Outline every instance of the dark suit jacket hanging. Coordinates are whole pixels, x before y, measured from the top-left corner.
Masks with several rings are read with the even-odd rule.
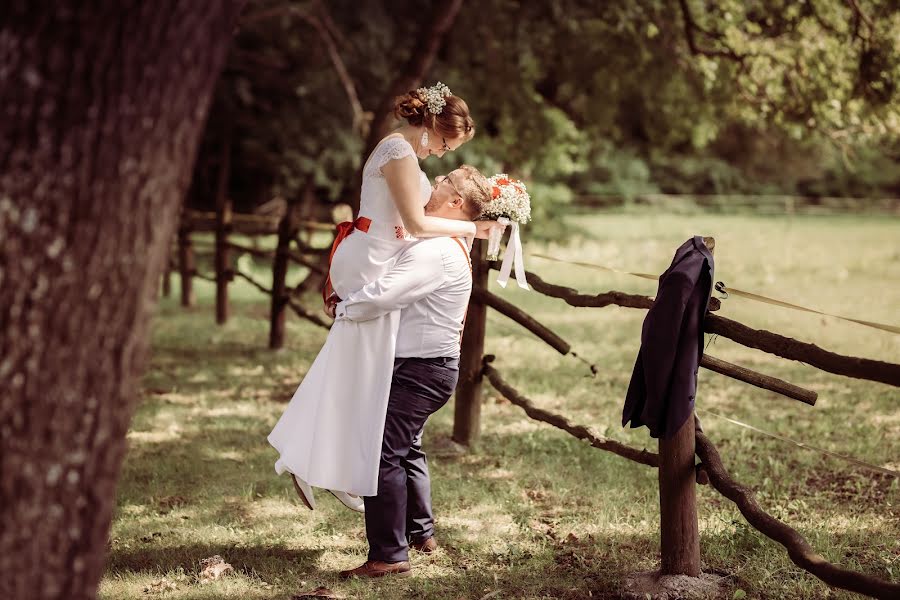
[[[661,276],[655,301],[644,320],[641,337],[641,345],[627,393],[623,413],[622,426],[630,420],[632,429],[646,424],[652,437],[670,437],[678,431],[693,411],[697,382],[697,373],[703,350],[703,322],[709,301],[714,273],[714,263],[712,255],[700,236],[694,236],[679,247],[670,266]]]

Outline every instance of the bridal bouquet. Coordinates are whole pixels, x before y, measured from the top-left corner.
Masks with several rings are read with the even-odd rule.
[[[521,288],[528,289],[525,277],[522,246],[518,227],[528,222],[531,217],[531,201],[525,185],[522,181],[510,178],[507,174],[497,174],[488,179],[492,189],[492,200],[487,206],[482,214],[483,218],[496,220],[502,224],[511,226],[512,232],[497,281],[502,287],[506,286],[511,268],[514,263],[517,282]],[[488,241],[488,260],[497,260],[499,255],[501,232],[491,230]]]

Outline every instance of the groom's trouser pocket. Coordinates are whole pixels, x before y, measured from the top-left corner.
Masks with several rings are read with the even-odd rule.
[[[405,391],[404,396],[412,395],[420,401],[435,405],[432,410],[436,410],[447,402],[455,389],[458,379],[458,358],[398,358],[395,362],[391,396],[392,400],[398,395],[393,392]]]

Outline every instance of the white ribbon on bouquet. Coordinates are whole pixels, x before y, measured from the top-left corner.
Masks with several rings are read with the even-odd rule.
[[[516,280],[519,287],[526,290],[530,289],[527,283],[524,265],[524,258],[518,222],[511,221],[503,216],[496,220],[504,226],[511,226],[511,234],[501,266],[497,282],[502,287],[506,288],[511,271],[514,266]],[[489,256],[496,256],[499,252],[500,238],[502,234],[502,230],[495,235],[493,229],[490,233],[488,252]]]

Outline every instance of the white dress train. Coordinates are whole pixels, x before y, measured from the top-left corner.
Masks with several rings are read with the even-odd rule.
[[[288,471],[312,486],[363,496],[376,495],[383,430],[392,375],[399,318],[399,310],[365,322],[335,321],[323,347],[267,439],[280,455],[274,466],[278,474]],[[355,230],[339,245],[332,262],[330,273],[335,292],[343,298],[384,274],[393,266],[399,254],[413,238],[407,235],[381,170],[389,161],[415,155],[414,149],[402,137],[392,136],[382,141],[372,152],[364,169],[359,216],[372,219],[368,232]],[[431,190],[428,179],[420,169],[422,204],[427,204]]]

